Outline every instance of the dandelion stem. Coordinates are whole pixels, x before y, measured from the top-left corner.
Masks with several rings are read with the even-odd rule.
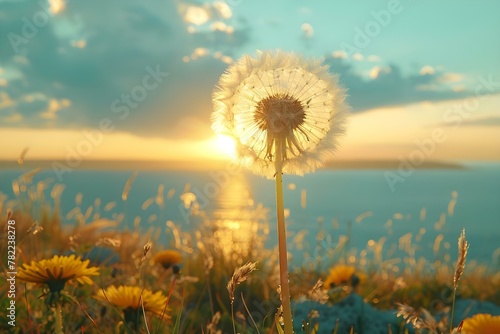
[[[162,312],[159,324],[157,328],[158,332],[159,331],[163,321],[164,316],[166,313],[167,307],[169,303],[174,287],[175,286],[178,275],[176,274],[174,274],[173,280],[170,287],[168,297],[167,295],[167,300],[162,311]]]
[[[281,292],[284,323],[284,330],[285,334],[289,334],[293,333],[293,329],[291,309],[290,298],[288,275],[287,255],[286,238],[286,232],[284,214],[283,183],[282,185],[282,163],[283,159],[282,155],[283,147],[283,143],[281,139],[276,139],[275,156],[276,182],[277,217],[278,241],[279,254],[280,276]]]
[[[55,333],[58,334],[63,334],[62,314],[61,302],[58,302],[56,307],[54,317],[55,315]]]

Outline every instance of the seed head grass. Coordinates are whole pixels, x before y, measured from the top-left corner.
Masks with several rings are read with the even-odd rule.
[[[196,205],[196,198],[192,199],[195,210],[189,212],[191,221],[197,227],[189,230],[179,223],[172,221],[154,223],[150,226],[130,215],[120,198],[108,203],[86,198],[87,194],[78,195],[71,213],[63,212],[60,205],[65,187],[46,180],[38,180],[39,171],[32,171],[13,181],[13,198],[0,194],[0,237],[1,273],[7,273],[7,221],[16,220],[16,264],[18,268],[60,256],[73,256],[98,269],[98,275],[91,275],[92,284],[65,284],[61,291],[65,296],[61,309],[64,332],[96,333],[135,332],[127,322],[137,318],[138,332],[145,332],[147,327],[151,333],[233,333],[233,318],[238,332],[245,333],[276,331],[275,317],[281,304],[278,288],[279,280],[276,251],[265,247],[270,228],[268,209],[258,205],[251,207],[245,219],[254,222],[248,226],[250,232],[245,243],[231,245],[242,236],[235,232],[228,233],[221,220]],[[368,243],[364,249],[355,249],[349,241],[356,237],[354,227],[371,218],[365,214],[358,224],[353,220],[350,233],[346,221],[317,220],[322,224],[322,232],[316,236],[307,231],[296,231],[290,238],[290,252],[303,254],[303,265],[294,266],[289,275],[292,301],[310,300],[318,304],[335,305],[352,293],[360,294],[365,301],[380,310],[396,310],[395,302],[405,305],[401,314],[430,332],[447,333],[450,328],[450,317],[441,321],[437,314],[450,314],[452,304],[451,297],[456,289],[458,299],[475,299],[500,305],[498,267],[467,259],[468,242],[463,232],[458,239],[458,256],[445,246],[451,241],[441,230],[435,231],[439,237],[433,251],[434,258],[417,258],[418,250],[425,246],[413,236],[404,236],[393,245],[388,235]],[[16,324],[20,331],[52,332],[58,319],[42,298],[48,289],[18,280],[16,287]],[[136,287],[142,291],[162,292],[162,301],[167,300],[164,319],[145,309],[137,308],[138,313],[128,313],[126,321],[122,308],[93,297],[112,286]],[[353,267],[355,273],[364,276],[353,288],[351,279],[324,290],[324,283],[335,266]],[[153,200],[148,209],[159,217],[168,217],[167,202],[190,192],[187,188],[170,197],[164,195],[165,203]],[[180,268],[177,274],[159,264],[155,256],[167,249],[176,253],[167,259]],[[296,319],[298,326],[303,320],[310,321],[309,332],[313,332],[317,314],[311,313],[311,319]],[[317,239],[331,242],[332,247],[318,250]],[[435,224],[428,216],[415,218],[419,224]],[[456,314],[455,326],[469,314]],[[7,295],[8,285],[0,285],[0,295]],[[152,197],[168,191],[164,190],[151,189]],[[159,239],[160,232],[167,234],[167,243]],[[395,256],[394,249],[399,249],[405,254],[401,257]],[[0,332],[11,330],[2,322]],[[5,310],[7,299],[0,301],[1,308]],[[123,228],[126,221],[132,224],[134,228]],[[133,183],[128,192],[135,195]],[[428,234],[434,226],[426,226]],[[231,303],[234,307],[234,316],[231,315]],[[321,251],[321,258],[314,256]]]

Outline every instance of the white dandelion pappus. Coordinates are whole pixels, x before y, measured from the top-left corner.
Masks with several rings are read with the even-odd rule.
[[[337,77],[328,72],[328,66],[321,65],[319,60],[308,61],[297,55],[280,51],[258,52],[257,58],[253,58],[247,55],[241,58],[222,75],[213,93],[214,109],[212,116],[212,127],[215,132],[232,137],[236,141],[238,159],[240,163],[248,167],[258,174],[272,178],[276,173],[274,161],[277,145],[282,147],[283,173],[302,175],[319,167],[334,152],[338,145],[338,136],[344,132],[346,115],[349,108],[345,103],[345,89],[339,86]]]

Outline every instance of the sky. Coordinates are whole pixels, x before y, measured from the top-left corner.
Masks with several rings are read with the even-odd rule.
[[[337,159],[411,159],[421,152],[426,159],[460,161],[499,161],[500,154],[500,2],[440,1],[434,3],[403,0],[353,2],[345,1],[226,0],[216,1],[153,0],[147,1],[68,1],[56,0],[22,1],[0,0],[0,160],[15,160],[24,153],[27,159],[67,160],[76,155],[83,159],[144,160],[181,160],[228,159],[230,145],[213,134],[210,122],[212,107],[211,94],[220,76],[229,65],[245,54],[256,55],[257,50],[281,49],[324,60],[348,91],[348,102],[352,108],[348,129],[337,155]]]

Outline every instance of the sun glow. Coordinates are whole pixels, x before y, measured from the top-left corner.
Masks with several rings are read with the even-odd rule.
[[[227,157],[234,158],[236,153],[236,144],[234,140],[230,137],[225,135],[222,135],[218,134],[216,138],[216,145],[218,150]]]

